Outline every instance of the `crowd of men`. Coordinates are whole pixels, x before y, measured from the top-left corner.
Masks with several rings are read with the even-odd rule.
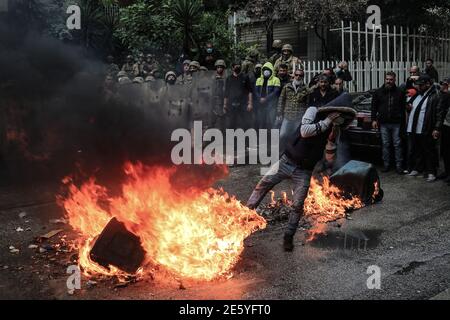
[[[277,39],[273,43],[273,53],[265,61],[261,61],[258,50],[252,50],[243,61],[236,60],[231,63],[230,69],[211,43],[207,44],[202,52],[193,61],[187,58],[174,63],[170,55],[165,55],[161,62],[156,60],[153,54],[139,54],[136,59],[130,54],[121,68],[115,64],[112,56],[107,58],[105,89],[106,94],[113,94],[117,87],[132,84],[142,84],[159,80],[164,82],[166,86],[191,86],[197,73],[212,71],[211,81],[214,93],[211,108],[211,116],[208,120],[208,127],[213,127],[221,130],[242,128],[269,129],[280,128],[280,146],[283,151],[288,139],[296,132],[308,106],[322,107],[346,92],[344,82],[353,81],[345,61],[316,75],[309,83],[305,83],[303,63],[294,53],[293,47],[289,44],[284,44]],[[396,85],[396,74],[390,71],[386,75],[384,85],[373,93],[372,104],[372,127],[381,131],[384,168],[385,173],[391,169],[391,149],[394,149],[395,168],[398,173],[414,177],[422,173],[429,183],[442,177],[450,186],[450,121],[448,85],[450,78],[439,82],[439,76],[433,65],[433,60],[428,59],[423,74],[417,66],[410,68],[410,76],[404,84]],[[445,169],[443,173],[438,175],[439,162],[438,141],[440,143]]]
[[[372,104],[372,125],[374,129],[379,129],[381,133],[383,152],[384,172],[391,171],[391,150],[394,149],[395,168],[398,174],[405,174],[410,177],[422,176],[429,182],[433,182],[439,179],[444,179],[450,186],[450,114],[449,110],[450,98],[448,90],[450,78],[439,81],[439,76],[433,65],[433,60],[429,59],[426,62],[426,68],[422,74],[418,66],[410,67],[410,75],[405,83],[397,87],[396,80],[396,75],[393,71],[386,74],[384,85],[373,93]],[[439,144],[444,163],[444,171],[438,175],[439,165]]]

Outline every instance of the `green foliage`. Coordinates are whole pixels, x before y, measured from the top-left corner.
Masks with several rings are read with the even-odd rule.
[[[162,53],[166,52],[177,55],[183,51],[188,53],[193,47],[200,50],[206,42],[212,42],[217,50],[229,61],[233,59],[235,54],[240,57],[245,55],[246,47],[241,44],[235,44],[233,32],[228,25],[228,12],[224,10],[205,11],[202,2],[198,0],[162,0],[156,6],[153,1],[138,0],[135,4],[121,9],[119,26],[114,35],[131,51],[135,52],[140,51]]]
[[[120,18],[119,25],[114,35],[130,50],[149,51],[166,51],[171,52],[174,48],[181,40],[181,35],[172,17],[169,13],[166,5],[160,6],[156,6],[146,1],[141,0],[131,6],[120,9]]]

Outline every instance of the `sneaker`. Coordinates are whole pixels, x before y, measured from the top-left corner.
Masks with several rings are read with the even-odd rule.
[[[411,171],[408,175],[408,176],[413,177],[415,177],[419,175],[419,172],[415,170]]]
[[[407,174],[408,173],[406,170],[401,169],[403,168],[397,168],[396,171],[398,175],[404,175],[405,174],[405,171],[406,171]]]
[[[293,237],[294,236],[285,234],[284,237],[283,241],[283,245],[284,251],[288,252],[292,252],[294,247],[293,242]]]
[[[429,174],[426,181],[429,182],[435,182],[436,180],[436,176],[432,174]]]
[[[403,174],[406,175],[410,173],[408,170],[403,170]]]

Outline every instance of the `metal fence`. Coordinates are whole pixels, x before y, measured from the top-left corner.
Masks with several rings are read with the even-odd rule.
[[[409,69],[413,66],[417,66],[422,70],[424,70],[425,66],[424,62],[398,61],[349,61],[349,70],[354,80],[345,84],[346,88],[351,92],[363,92],[378,88],[382,86],[384,82],[384,77],[387,72],[392,71],[397,74],[397,84],[399,85],[405,82],[409,75]],[[308,84],[316,74],[320,73],[326,68],[333,68],[338,65],[339,61],[306,61],[304,64],[305,80]],[[444,62],[436,61],[434,65],[439,74],[439,78],[442,79],[450,76],[450,62]]]

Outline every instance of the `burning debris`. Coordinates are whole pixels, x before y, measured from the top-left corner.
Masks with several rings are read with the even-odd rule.
[[[145,252],[141,244],[140,238],[128,231],[123,223],[119,222],[116,218],[112,218],[100,235],[96,241],[90,253],[90,257],[93,261],[106,268],[107,268],[111,265],[131,274],[135,273],[141,266],[144,261],[145,256]]]
[[[375,168],[370,164],[357,161],[350,161],[330,177],[326,176],[316,177],[312,177],[307,199],[306,198],[304,206],[304,214],[302,226],[307,227],[310,235],[308,240],[312,240],[316,234],[324,233],[327,228],[326,224],[345,218],[351,220],[348,214],[352,211],[377,202],[381,201],[383,197],[383,191],[380,187],[379,177]],[[266,218],[268,222],[274,222],[288,220],[290,214],[293,209],[292,202],[288,197],[286,192],[282,192],[280,198],[276,199],[274,191],[270,191],[271,201],[261,209],[261,214]]]
[[[105,275],[110,276],[129,274],[134,272],[141,265],[138,271],[145,275],[152,266],[158,266],[177,277],[184,279],[209,280],[228,275],[238,260],[244,248],[244,239],[254,232],[266,228],[266,221],[254,211],[249,209],[223,191],[210,188],[206,190],[192,187],[178,189],[173,178],[180,175],[178,168],[149,167],[139,164],[128,163],[125,167],[127,178],[122,187],[122,195],[110,198],[107,189],[98,185],[93,178],[78,188],[69,178],[65,181],[69,189],[69,195],[59,199],[67,214],[68,221],[73,228],[80,232],[80,242],[79,264],[87,276]],[[126,263],[122,259],[126,253],[132,255]],[[145,249],[145,258],[142,264],[141,255]],[[138,245],[139,240],[142,250]]]

